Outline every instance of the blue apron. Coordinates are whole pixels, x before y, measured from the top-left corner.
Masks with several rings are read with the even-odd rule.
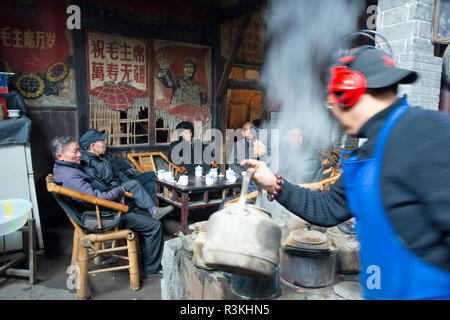
[[[393,111],[383,126],[378,136],[374,152],[372,158],[359,161],[357,156],[352,157],[343,162],[344,166],[344,182],[347,200],[352,213],[356,218],[356,229],[361,247],[360,255],[361,261],[361,270],[360,277],[365,299],[450,299],[450,274],[426,262],[405,247],[390,221],[383,205],[380,184],[380,171],[385,144],[391,129],[408,108],[408,104],[405,98],[403,104]]]

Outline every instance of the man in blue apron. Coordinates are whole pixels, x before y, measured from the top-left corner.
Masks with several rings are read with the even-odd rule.
[[[393,59],[380,50],[367,46],[355,50],[340,60],[340,65],[331,69],[331,78],[328,88],[334,103],[332,111],[348,134],[367,139],[366,143],[352,153],[351,157],[344,162],[344,175],[324,193],[302,188],[292,184],[278,174],[273,174],[264,163],[253,160],[245,160],[241,165],[250,165],[256,170],[252,178],[268,192],[269,201],[275,199],[289,210],[312,224],[329,227],[339,224],[354,216],[359,240],[361,244],[361,268],[360,277],[365,299],[450,299],[450,117],[439,112],[410,107],[405,97],[397,98],[397,84],[413,83],[418,75],[413,71],[396,68]]]

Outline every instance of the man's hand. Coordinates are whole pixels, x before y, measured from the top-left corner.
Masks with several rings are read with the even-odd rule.
[[[166,70],[170,69],[171,62],[169,58],[162,52],[160,52],[157,57],[157,61],[159,66],[161,70]]]
[[[275,189],[277,179],[264,162],[252,159],[248,159],[243,161],[240,165],[243,166],[250,165],[254,169],[254,173],[251,178],[258,185],[265,190],[272,193]]]

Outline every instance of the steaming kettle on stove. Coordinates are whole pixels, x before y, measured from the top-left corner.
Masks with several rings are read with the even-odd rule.
[[[328,229],[327,232],[328,237],[333,240],[337,247],[337,273],[358,273],[360,270],[360,259],[359,255],[360,247],[360,243],[358,242],[354,224],[354,218],[349,220],[334,227]]]
[[[261,208],[262,190],[258,187],[258,195],[255,205],[246,204],[246,196],[251,175],[255,172],[251,167],[245,174],[238,203],[229,204],[223,209],[211,215],[208,221],[207,237],[203,249],[204,264],[214,269],[243,276],[262,277],[272,276],[278,266],[281,235],[281,229],[271,219],[271,214],[265,210]]]

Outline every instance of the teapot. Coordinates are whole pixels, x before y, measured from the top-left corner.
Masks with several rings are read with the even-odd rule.
[[[278,266],[281,237],[281,229],[271,219],[271,214],[265,210],[261,208],[262,198],[262,190],[258,187],[258,195],[255,205],[246,204],[246,198],[250,178],[255,169],[249,168],[245,174],[238,203],[233,203],[226,206],[221,210],[211,215],[208,221],[207,237],[203,247],[203,253],[204,263],[213,269],[243,276],[262,277],[272,276]]]

